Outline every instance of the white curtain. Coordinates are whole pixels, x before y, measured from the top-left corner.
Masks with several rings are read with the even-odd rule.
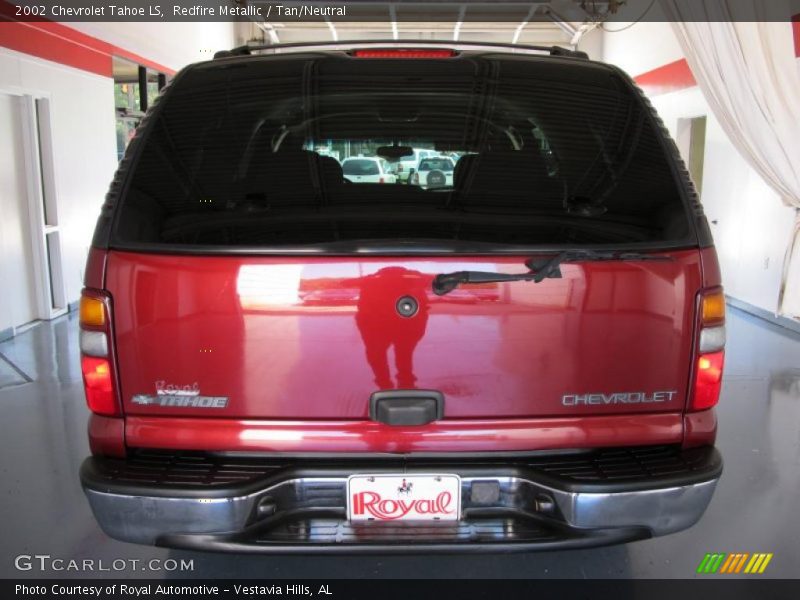
[[[794,52],[789,3],[757,0],[661,0],[662,7],[672,22],[673,29],[694,76],[715,116],[738,151],[787,204],[800,209],[800,77]],[[800,210],[796,213],[795,234],[786,254],[780,312],[800,318]],[[742,18],[773,18],[782,13],[783,21],[741,21]],[[761,13],[765,5],[769,5],[770,16]]]

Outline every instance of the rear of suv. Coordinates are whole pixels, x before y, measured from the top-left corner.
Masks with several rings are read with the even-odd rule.
[[[452,187],[453,181],[454,161],[448,157],[435,157],[424,159],[420,161],[418,170],[409,178],[411,183],[430,189],[441,187]]]
[[[80,312],[80,339],[92,454],[81,467],[82,485],[102,530],[114,538],[146,544],[246,552],[543,549],[611,544],[675,532],[696,523],[709,503],[723,466],[714,445],[725,341],[724,304],[716,255],[701,207],[672,141],[646,99],[620,70],[561,49],[526,49],[468,45],[373,43],[350,48],[324,45],[274,53],[239,50],[181,70],[145,117],[121,163],[104,205],[90,251]],[[322,152],[398,162],[417,146],[459,156],[450,182],[430,188],[347,181],[339,162]]]

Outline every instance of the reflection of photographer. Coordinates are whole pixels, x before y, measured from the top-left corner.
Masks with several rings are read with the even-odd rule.
[[[367,360],[375,376],[375,382],[379,389],[395,389],[389,368],[388,353],[390,346],[394,346],[395,362],[397,370],[397,389],[413,389],[417,381],[413,371],[413,352],[424,334],[427,326],[429,302],[426,293],[431,284],[431,277],[402,267],[387,267],[359,280],[360,293],[355,320],[365,346]],[[413,316],[403,317],[397,311],[397,301],[404,296],[410,296],[419,304]]]

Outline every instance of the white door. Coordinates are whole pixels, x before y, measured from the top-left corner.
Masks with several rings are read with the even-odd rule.
[[[0,297],[0,330],[19,326],[34,320],[37,314],[34,267],[29,220],[29,213],[23,139],[21,98],[0,93],[0,277],[2,290]]]

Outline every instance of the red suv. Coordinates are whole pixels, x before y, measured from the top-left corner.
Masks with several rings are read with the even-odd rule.
[[[80,310],[80,340],[92,455],[82,466],[81,481],[100,526],[113,538],[144,544],[251,552],[536,549],[610,544],[666,534],[689,527],[702,516],[723,468],[714,444],[725,335],[720,271],[706,220],[677,150],[647,100],[621,70],[564,49],[433,43],[366,43],[358,45],[238,49],[181,70],[149,112],[121,162],[100,216],[90,252]],[[356,155],[398,163],[418,147],[457,158],[451,185],[428,187],[349,182],[343,177],[341,161]]]

